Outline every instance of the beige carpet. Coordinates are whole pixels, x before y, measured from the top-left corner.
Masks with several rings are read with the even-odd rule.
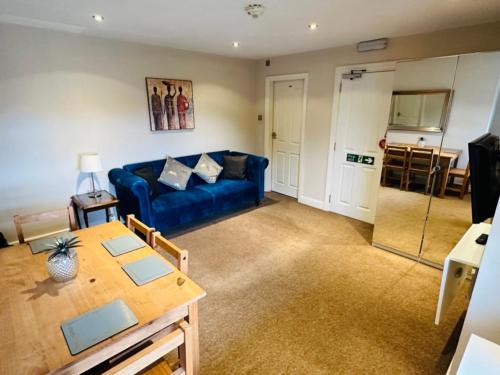
[[[430,196],[415,192],[407,191],[402,191],[396,188],[386,187],[380,187],[378,198],[377,209],[373,238],[374,242],[418,256],[424,229],[424,224],[429,202]],[[470,195],[466,195],[463,200],[453,196],[448,196],[444,198],[432,197],[428,223],[425,228],[425,239],[422,246],[422,254],[423,258],[443,265],[444,259],[471,225],[471,210]]]
[[[446,371],[448,357],[441,357],[441,352],[465,305],[465,291],[456,302],[442,325],[436,327],[433,323],[441,275],[440,271],[393,254],[371,247],[372,227],[364,223],[302,205],[288,198],[273,193],[267,200],[276,202],[173,238],[174,242],[190,251],[190,276],[207,290],[208,295],[200,304],[200,341],[202,374],[351,374],[355,373],[412,374],[440,374]]]

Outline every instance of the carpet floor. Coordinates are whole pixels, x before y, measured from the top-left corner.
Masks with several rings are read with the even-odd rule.
[[[451,358],[440,354],[466,305],[465,290],[454,303],[443,323],[437,327],[433,324],[441,275],[438,270],[372,247],[372,225],[302,205],[287,197],[272,193],[268,195],[263,206],[171,238],[178,245],[190,251],[190,276],[206,289],[208,294],[200,303],[200,345],[202,374],[348,374],[358,373],[409,374],[444,374]]]
[[[379,192],[373,238],[375,242],[391,248],[403,251],[414,256],[419,255],[430,196],[410,191],[404,191],[394,188],[381,186]],[[445,258],[471,225],[471,206],[470,197],[468,193],[463,199],[453,196],[447,196],[443,198],[433,197],[431,202],[428,221],[425,227],[425,234],[422,246],[422,257],[435,263],[443,265]]]

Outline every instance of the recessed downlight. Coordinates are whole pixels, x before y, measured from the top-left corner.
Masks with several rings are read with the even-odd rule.
[[[319,25],[316,23],[312,23],[308,25],[308,27],[310,30],[314,30],[318,29]]]
[[[102,15],[98,14],[95,14],[91,17],[97,22],[102,22],[104,21],[104,17]]]
[[[238,48],[240,44],[238,41],[234,41],[232,44],[234,48]]]

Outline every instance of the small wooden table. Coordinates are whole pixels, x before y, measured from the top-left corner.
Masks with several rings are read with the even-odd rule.
[[[142,286],[137,286],[122,269],[120,265],[157,253],[148,246],[114,258],[101,244],[102,240],[133,233],[118,221],[114,221],[74,232],[80,239],[82,246],[77,249],[80,266],[77,278],[65,283],[57,283],[48,277],[46,266],[47,253],[32,254],[27,243],[0,250],[0,286],[0,333],[0,374],[79,374],[113,357],[165,329],[181,319],[187,319],[193,330],[192,350],[195,374],[199,367],[198,328],[198,301],[207,294],[204,290],[173,266],[174,272]],[[123,299],[138,319],[138,324],[74,356],[70,353],[60,326],[62,322],[119,298]]]
[[[88,212],[96,211],[105,209],[106,215],[106,221],[110,222],[111,210],[114,207],[116,210],[117,216],[119,219],[119,211],[118,206],[119,200],[110,193],[104,190],[99,192],[101,196],[97,198],[92,198],[87,194],[80,194],[72,196],[71,199],[73,203],[79,229],[82,228],[78,212],[78,208],[82,210],[86,227],[89,228],[88,217]]]
[[[437,146],[425,146],[420,148],[433,149],[434,151],[435,164],[436,159],[439,155],[439,164],[441,168],[439,175],[440,176],[439,185],[438,195],[440,198],[444,198],[447,182],[449,177],[449,173],[451,168],[455,167],[462,152],[461,150],[449,149],[441,149]],[[416,148],[419,146],[417,144],[397,143],[390,143],[391,146],[407,147],[409,152],[411,147]]]

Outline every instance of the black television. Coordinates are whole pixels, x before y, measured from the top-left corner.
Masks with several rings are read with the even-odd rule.
[[[494,216],[500,192],[499,167],[499,137],[490,133],[489,132],[468,144],[470,168],[471,196],[472,210],[472,223],[479,223]]]

